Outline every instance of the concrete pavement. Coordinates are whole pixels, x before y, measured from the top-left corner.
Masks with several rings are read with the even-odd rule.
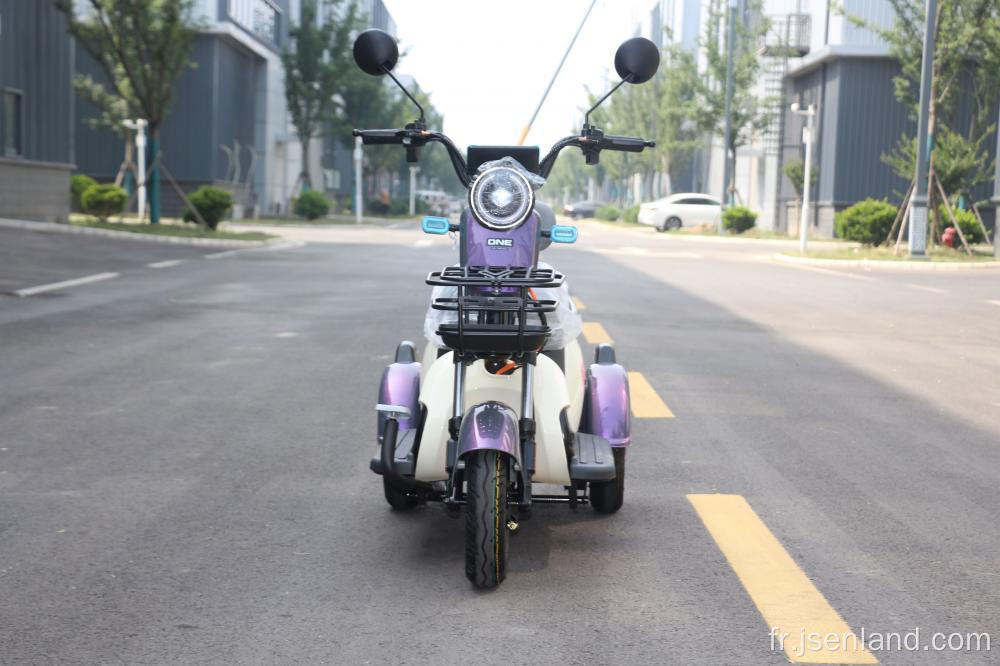
[[[423,663],[453,658],[472,663],[784,663],[788,658],[769,641],[769,617],[738,559],[688,497],[717,493],[741,497],[829,606],[853,631],[882,632],[987,632],[993,651],[871,650],[882,663],[996,663],[1000,628],[1000,493],[1000,311],[998,278],[978,273],[917,276],[799,268],[774,264],[757,244],[704,242],[588,224],[577,246],[548,249],[544,258],[565,271],[587,319],[614,339],[623,365],[641,373],[676,418],[636,419],[624,510],[612,517],[541,506],[513,537],[509,579],[494,594],[475,593],[462,576],[462,523],[432,505],[408,515],[390,512],[366,463],[372,453],[376,383],[399,338],[419,339],[429,290],[421,281],[428,271],[455,260],[449,242],[402,229],[346,229],[350,242],[315,243],[295,249],[239,252],[211,261],[187,253],[191,248],[156,247],[156,262],[184,259],[184,264],[155,270],[133,245],[65,254],[71,273],[118,271],[128,277],[23,299],[0,297],[0,655],[2,663],[84,662]],[[4,236],[7,257],[45,251],[28,239]]]

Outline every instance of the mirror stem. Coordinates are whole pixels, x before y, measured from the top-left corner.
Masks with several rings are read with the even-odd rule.
[[[420,113],[419,121],[418,121],[422,128],[426,128],[425,115],[424,110],[420,103],[413,96],[398,80],[391,72],[388,68],[382,65],[382,71],[390,77],[394,82],[404,93],[417,107]]]
[[[631,81],[632,75],[630,74],[629,76],[623,79],[609,91],[586,112],[584,126],[585,129],[590,127],[589,122],[589,115],[596,109],[612,94],[625,83]]]

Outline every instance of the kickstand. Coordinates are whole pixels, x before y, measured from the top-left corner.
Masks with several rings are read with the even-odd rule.
[[[575,482],[571,480],[571,484],[568,488],[569,506],[574,509],[577,507],[578,503],[577,487]]]

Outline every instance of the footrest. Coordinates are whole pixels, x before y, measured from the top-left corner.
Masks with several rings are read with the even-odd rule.
[[[416,429],[409,429],[399,433],[396,445],[395,454],[395,466],[397,473],[401,476],[412,476],[414,472],[414,458],[412,450],[415,439]],[[370,470],[379,475],[383,474],[380,455],[375,455],[370,461]]]
[[[570,462],[570,476],[571,480],[592,481],[609,481],[615,479],[616,473],[614,458],[611,445],[607,440],[599,436],[587,433],[576,433],[574,441],[574,453]]]

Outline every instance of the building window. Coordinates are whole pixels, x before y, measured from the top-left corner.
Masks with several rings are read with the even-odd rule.
[[[22,95],[18,92],[4,89],[3,94],[2,123],[3,135],[3,154],[9,157],[23,155],[22,136]]]
[[[280,9],[270,0],[228,0],[228,12],[231,19],[262,40],[275,44],[280,44]]]

